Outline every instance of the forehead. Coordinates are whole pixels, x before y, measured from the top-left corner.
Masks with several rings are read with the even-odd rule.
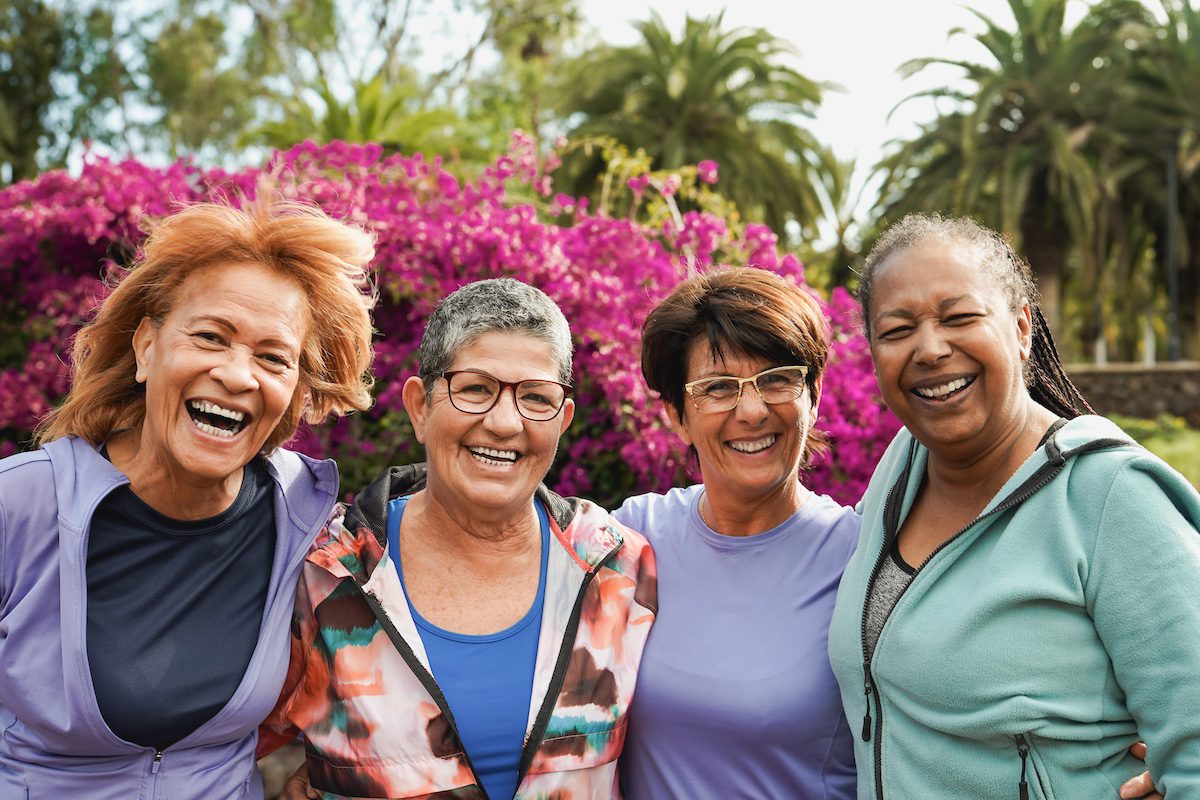
[[[558,379],[558,364],[552,347],[547,341],[524,332],[493,330],[476,336],[458,349],[451,364],[451,370],[476,369],[483,370],[502,380],[512,381],[536,378]]]
[[[176,294],[170,314],[185,322],[207,317],[234,327],[241,333],[300,341],[307,335],[309,315],[307,295],[297,280],[261,265],[252,263],[233,263],[210,266],[194,272],[185,279]]]
[[[709,375],[730,375],[740,377],[746,377],[776,365],[772,360],[765,356],[747,353],[733,349],[725,342],[720,342],[720,356],[715,353],[707,340],[703,338],[697,338],[689,344],[686,353],[687,375],[688,379]]]
[[[872,314],[883,313],[890,308],[941,304],[952,298],[970,298],[990,302],[1003,295],[1003,289],[992,272],[983,263],[977,248],[966,243],[927,241],[893,254],[877,267],[872,281],[870,308]]]

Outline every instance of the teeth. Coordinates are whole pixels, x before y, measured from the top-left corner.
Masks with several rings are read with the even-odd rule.
[[[773,435],[761,439],[747,442],[743,441],[730,442],[729,446],[737,451],[747,453],[755,453],[764,450],[774,444],[778,437]]]
[[[223,438],[233,438],[238,431],[221,429],[203,422],[193,419],[192,421],[199,429],[208,434]]]
[[[510,450],[501,450],[493,448],[481,447],[472,447],[468,449],[475,455],[495,461],[501,461],[509,463],[515,462],[518,457],[518,452]]]
[[[235,410],[227,409],[208,401],[190,401],[191,407],[200,412],[224,417],[237,422],[242,422],[244,418],[244,413]]]
[[[912,391],[922,397],[933,399],[943,397],[968,385],[972,379],[966,378],[961,378],[940,386],[917,388]]]

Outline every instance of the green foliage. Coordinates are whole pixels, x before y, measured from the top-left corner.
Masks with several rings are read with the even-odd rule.
[[[804,234],[812,235],[821,212],[821,200],[814,186],[825,167],[826,152],[798,120],[812,116],[825,87],[801,74],[786,63],[794,54],[790,45],[763,29],[723,29],[721,16],[706,20],[688,18],[680,38],[674,38],[657,14],[636,26],[643,40],[631,47],[597,47],[564,70],[555,106],[564,119],[581,119],[568,134],[572,140],[612,139],[631,151],[643,149],[655,169],[669,170],[710,159],[722,165],[721,193],[736,203],[748,218],[762,220],[779,232],[795,224]],[[567,160],[564,171],[575,194],[596,194],[604,167],[600,160],[581,154]]]

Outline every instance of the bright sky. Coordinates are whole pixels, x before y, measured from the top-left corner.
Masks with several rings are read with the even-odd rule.
[[[799,50],[798,70],[812,79],[840,84],[846,92],[828,92],[816,120],[807,125],[819,139],[832,145],[839,158],[857,158],[857,185],[861,186],[889,140],[913,134],[919,123],[935,116],[932,101],[916,100],[901,106],[888,122],[888,114],[904,96],[958,79],[961,70],[933,66],[904,81],[896,69],[910,58],[930,56],[988,62],[988,53],[969,35],[947,36],[951,30],[960,26],[977,33],[984,27],[961,0],[798,0],[786,3],[780,0],[649,0],[581,0],[586,22],[605,41],[616,44],[634,43],[639,38],[631,23],[648,17],[654,8],[678,37],[687,14],[697,18],[713,16],[725,8],[725,27],[763,27]],[[970,6],[1008,28],[1014,24],[1006,0],[968,0]],[[873,194],[867,191],[863,199],[868,207]]]

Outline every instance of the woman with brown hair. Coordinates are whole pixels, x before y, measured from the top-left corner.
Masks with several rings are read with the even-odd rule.
[[[74,340],[74,389],[38,432],[41,449],[0,461],[0,766],[0,796],[37,798],[260,798],[263,792],[254,762],[255,730],[278,696],[287,667],[289,623],[300,562],[337,498],[337,468],[282,449],[302,419],[312,423],[369,405],[370,327],[366,269],[374,251],[370,236],[308,207],[276,200],[264,191],[240,210],[221,204],[194,204],[154,226],[139,259]]]
[[[855,784],[851,739],[826,651],[826,636],[839,576],[858,536],[858,518],[853,511],[804,487],[800,472],[825,445],[825,437],[814,427],[828,351],[826,321],[816,300],[798,286],[765,270],[741,268],[715,271],[686,280],[650,314],[643,329],[642,370],[648,385],[663,397],[671,423],[695,457],[704,482],[685,488],[630,498],[615,514],[618,520],[645,535],[657,554],[660,608],[643,657],[620,771],[626,800],[853,797]]]

